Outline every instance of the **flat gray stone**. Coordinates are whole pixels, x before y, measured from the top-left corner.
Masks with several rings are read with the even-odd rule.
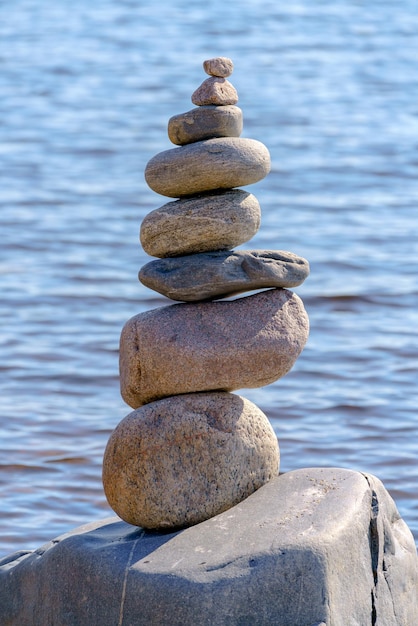
[[[243,118],[241,109],[236,106],[222,106],[211,105],[207,106],[196,107],[187,112],[173,116],[168,123],[168,135],[171,142],[177,145],[184,145],[198,141],[212,138],[227,137],[239,137],[243,128]]]
[[[219,250],[228,250],[251,239],[259,229],[261,216],[260,206],[255,196],[242,190],[230,190],[222,192],[211,193],[173,201],[149,213],[142,222],[140,232],[140,240],[143,248],[149,255],[162,258]]]
[[[191,99],[193,103],[198,106],[209,105],[235,105],[238,101],[238,95],[235,88],[226,78],[214,76],[212,76],[205,80],[192,95]]]
[[[147,404],[134,411],[119,423],[108,441],[103,464],[103,484],[109,504],[120,517],[129,523],[146,528],[169,528],[187,526],[203,521],[237,504],[279,473],[279,451],[277,438],[269,421],[262,411],[250,401],[237,395],[223,392],[178,395]]]
[[[145,170],[145,179],[150,188],[157,193],[174,198],[191,195],[218,189],[227,189],[247,185],[258,182],[266,176],[270,170],[270,156],[266,146],[257,140],[242,138],[225,137],[210,139],[193,143],[161,152],[152,158],[148,163]]]
[[[7,557],[0,567],[0,624],[7,626],[197,626],[358,626],[415,626],[418,622],[418,560],[412,535],[400,516],[391,497],[376,477],[345,469],[315,468],[292,471],[272,480],[238,505],[200,524],[178,532],[164,533],[139,529],[113,518],[86,525],[58,538],[34,552]]]
[[[126,403],[134,408],[161,398],[186,393],[206,391],[231,391],[246,388],[262,387],[285,375],[290,370],[305,345],[309,330],[309,321],[301,299],[295,294],[285,289],[273,289],[230,301],[175,304],[140,313],[129,320],[122,329],[120,345],[120,374],[121,394]]]
[[[198,301],[226,297],[243,292],[266,288],[290,288],[301,284],[309,274],[309,262],[290,252],[266,250],[236,250],[232,252],[225,251],[204,253],[152,261],[143,266],[139,273],[139,280],[146,286],[173,300],[186,301]]]

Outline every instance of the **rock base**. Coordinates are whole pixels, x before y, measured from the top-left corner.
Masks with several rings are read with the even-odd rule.
[[[53,541],[34,552],[12,555],[0,562],[0,623],[5,626],[106,626],[139,625],[274,626],[416,626],[418,622],[418,559],[412,535],[400,517],[392,499],[378,478],[350,470],[317,468],[293,471],[274,479],[238,505],[202,523],[182,531],[166,533],[139,529],[113,518],[84,526]]]

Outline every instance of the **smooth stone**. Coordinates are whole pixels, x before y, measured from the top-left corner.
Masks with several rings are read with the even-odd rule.
[[[197,301],[229,296],[240,293],[265,288],[290,288],[302,284],[309,274],[309,262],[291,252],[264,250],[236,250],[232,252],[210,252],[179,257],[161,259],[149,262],[139,271],[139,280],[146,286],[173,300],[188,301]]]
[[[120,422],[112,434],[106,448],[103,465],[103,481],[106,497],[113,510],[126,522],[149,529],[181,527],[196,524],[232,507],[277,475],[279,468],[279,451],[277,438],[269,421],[262,411],[250,401],[235,394],[214,392],[179,395],[153,402],[137,409]]]
[[[270,171],[270,155],[266,147],[261,142],[252,139],[227,137],[210,139],[171,149],[155,155],[148,163],[145,170],[145,179],[150,188],[157,193],[174,198],[220,189],[227,189],[256,183],[265,177]]]
[[[129,320],[122,329],[120,345],[120,376],[121,394],[126,403],[133,408],[164,397],[186,393],[215,390],[224,391],[260,387],[271,383],[283,376],[291,369],[307,341],[309,329],[309,321],[301,299],[295,294],[285,289],[273,289],[230,301],[175,304],[140,313]]]
[[[228,250],[249,240],[257,233],[260,225],[261,213],[260,206],[255,196],[245,191],[235,189],[226,191],[190,197],[170,202],[148,214],[141,223],[140,234],[140,241],[145,252],[152,256],[163,258],[217,250]]]
[[[187,112],[173,116],[168,123],[168,135],[171,142],[177,145],[183,145],[212,138],[223,137],[239,137],[243,128],[243,116],[240,108],[232,105],[220,106],[210,105],[206,106],[196,107]]]
[[[212,105],[235,105],[238,101],[238,95],[235,88],[227,79],[215,76],[212,76],[205,80],[195,91],[191,97],[191,102],[197,106]]]
[[[216,57],[203,62],[204,71],[208,74],[212,76],[224,77],[225,78],[231,75],[234,67],[231,59],[226,57]]]
[[[400,516],[390,495],[377,477],[348,469],[312,468],[292,471],[275,478],[233,508],[199,524],[176,532],[158,532],[138,529],[114,517],[88,524],[59,537],[35,551],[7,556],[0,565],[0,624],[12,626],[56,625],[63,626],[113,626],[117,625],[154,626],[315,626],[415,626],[418,622],[418,559],[412,534]]]

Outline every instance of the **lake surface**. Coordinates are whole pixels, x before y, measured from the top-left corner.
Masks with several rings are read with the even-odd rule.
[[[281,446],[281,471],[313,466],[345,467],[377,475],[392,494],[404,519],[418,540],[418,311],[418,14],[413,0],[373,4],[345,0],[239,2],[163,0],[157,3],[122,0],[40,2],[29,0],[0,4],[0,320],[0,425],[1,433],[0,482],[0,554],[36,547],[75,526],[112,515],[101,488],[101,460],[110,432],[130,410],[119,397],[118,344],[122,326],[133,314],[170,303],[137,282],[137,270],[149,260],[138,240],[140,222],[147,213],[168,201],[149,190],[142,175],[149,158],[171,146],[167,136],[167,119],[192,107],[190,95],[205,78],[201,63],[212,56],[231,56],[236,66],[230,80],[238,91],[244,116],[244,135],[262,141],[271,152],[272,170],[267,178],[247,189],[257,196],[263,211],[259,234],[242,247],[289,250],[310,260],[311,276],[296,291],[304,301],[311,323],[310,340],[290,374],[266,388],[238,392],[256,403],[271,420]]]

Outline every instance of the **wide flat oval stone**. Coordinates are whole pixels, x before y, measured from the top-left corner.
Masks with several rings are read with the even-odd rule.
[[[234,86],[225,78],[215,76],[211,76],[200,85],[191,96],[192,103],[197,106],[210,105],[235,105],[238,101],[238,95]]]
[[[129,320],[122,330],[120,344],[120,376],[121,394],[126,403],[134,408],[163,397],[193,392],[216,390],[231,391],[243,388],[261,387],[273,382],[286,374],[292,367],[306,343],[309,330],[309,321],[301,300],[296,294],[284,289],[273,289],[230,301],[222,301],[175,304],[140,313]]]
[[[173,300],[188,301],[196,301],[230,296],[242,292],[265,288],[290,288],[301,284],[309,274],[309,262],[291,252],[264,250],[239,250],[234,252],[223,251],[202,253],[173,258],[159,259],[148,263],[139,271],[139,280],[146,286]]]
[[[210,139],[167,150],[155,155],[148,163],[145,170],[145,178],[147,183],[152,190],[163,195],[176,198],[218,189],[227,189],[256,183],[265,177],[270,171],[270,155],[266,147],[261,142],[252,139],[227,137]]]
[[[133,412],[120,422],[108,440],[103,463],[103,485],[109,504],[122,519],[131,524],[151,529],[189,526],[205,520],[230,508],[247,497],[279,473],[279,450],[277,438],[267,418],[262,411],[247,399],[228,393],[201,393],[175,396],[147,404]]]
[[[184,145],[206,139],[221,137],[239,137],[242,131],[243,125],[243,118],[241,109],[236,106],[220,106],[211,105],[196,107],[187,112],[173,116],[168,123],[168,135],[171,142],[177,145]]]
[[[152,256],[163,258],[217,250],[228,250],[251,239],[259,229],[261,213],[260,206],[254,195],[242,190],[235,189],[226,191],[195,196],[170,202],[148,214],[142,222],[140,230],[140,241],[145,252]]]

